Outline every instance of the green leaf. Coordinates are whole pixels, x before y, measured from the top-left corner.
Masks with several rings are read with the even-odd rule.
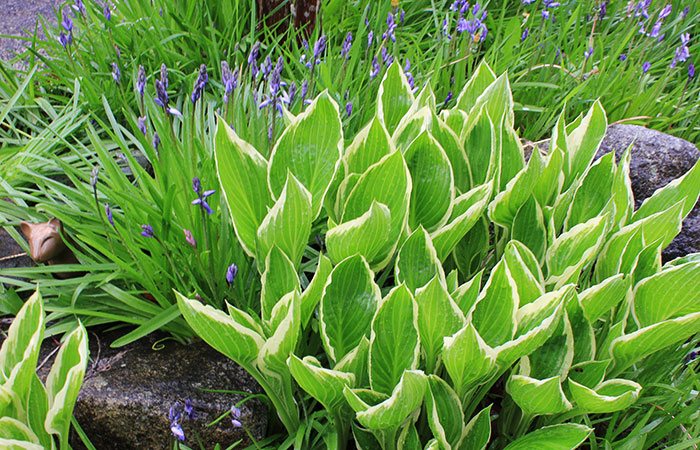
[[[488,253],[490,236],[489,231],[489,222],[482,217],[457,244],[452,254],[455,263],[463,276],[468,277],[472,276],[482,268],[482,264]]]
[[[462,437],[464,422],[464,417],[461,403],[457,395],[448,384],[436,375],[430,375],[427,377],[428,383],[425,397],[426,409],[426,414],[431,431],[440,443],[445,450],[457,449]]]
[[[392,136],[392,139],[396,147],[405,154],[406,150],[410,145],[420,134],[428,132],[432,127],[432,121],[436,119],[434,112],[428,106],[415,111],[415,107],[415,102],[403,118],[402,118]]]
[[[273,312],[272,321],[276,324],[273,334],[263,345],[258,356],[258,365],[261,370],[276,377],[280,374],[284,374],[288,372],[287,360],[293,353],[298,341],[300,333],[300,306],[299,295],[297,291],[292,291],[283,297],[276,306]]]
[[[538,261],[543,261],[547,245],[547,232],[544,220],[543,212],[535,198],[531,195],[519,209],[513,220],[511,233],[512,239],[521,242],[529,248],[531,252],[535,255]]]
[[[484,107],[470,114],[469,119],[474,124],[465,130],[464,148],[472,174],[474,185],[482,185],[489,181],[489,168],[492,155],[498,152],[496,130],[495,124]],[[473,121],[472,116],[476,116]]]
[[[493,348],[509,341],[513,338],[516,328],[516,313],[519,303],[517,287],[508,267],[505,259],[501,259],[492,270],[490,277],[480,294],[471,315],[474,325],[485,342]]]
[[[514,218],[523,204],[531,197],[531,193],[535,183],[542,173],[544,162],[538,151],[534,151],[526,168],[522,169],[518,174],[507,183],[505,189],[496,196],[489,206],[489,216],[492,221],[506,228],[512,228]]]
[[[335,365],[334,370],[354,374],[355,378],[355,386],[363,388],[369,386],[368,362],[369,356],[369,340],[365,335],[356,348],[349,352]]]
[[[477,99],[489,86],[495,82],[497,78],[495,74],[483,58],[481,62],[477,67],[473,74],[462,90],[457,98],[455,108],[467,113],[471,111]]]
[[[634,212],[631,220],[634,222],[665,210],[671,205],[681,202],[683,203],[681,217],[685,218],[693,208],[700,194],[700,164],[696,163],[692,169],[682,176],[672,181],[662,188],[655,191],[653,195],[645,200],[637,211]]]
[[[612,188],[616,214],[614,231],[625,226],[633,211],[634,204],[634,195],[632,189],[630,177],[631,151],[633,144],[630,144],[620,160],[616,170]]]
[[[463,143],[462,135],[464,126],[468,117],[466,112],[452,108],[454,109],[447,110],[443,109],[440,113],[440,118],[460,139]]]
[[[342,127],[337,104],[325,90],[296,118],[294,123],[286,128],[275,145],[270,156],[268,178],[270,190],[275,198],[284,197],[283,188],[287,185],[288,171],[306,188],[311,197],[311,220],[316,219],[319,215],[324,198],[339,167],[343,148],[343,138]]]
[[[476,302],[481,286],[481,279],[483,274],[483,270],[479,272],[467,282],[459,286],[451,295],[455,302],[466,317]]]
[[[523,411],[526,415],[536,415],[557,414],[565,412],[571,409],[572,405],[567,399],[561,387],[560,376],[556,376],[541,380],[522,375],[512,375],[506,385],[506,391]]]
[[[579,274],[582,268],[593,260],[604,241],[607,216],[598,216],[582,224],[578,224],[558,237],[546,251],[546,261],[548,272],[546,283],[558,287],[571,282],[577,282]]]
[[[579,297],[586,319],[592,324],[609,310],[617,305],[625,296],[631,285],[631,277],[625,277],[624,274],[618,274],[603,281],[580,293]]]
[[[493,184],[489,183],[488,184],[476,187],[456,198],[453,203],[452,216],[446,225],[431,234],[432,239],[439,259],[443,263],[458,243],[478,221],[487,207]]]
[[[45,448],[52,448],[53,439],[43,426],[49,409],[47,392],[45,387],[35,372],[31,377],[31,385],[27,399],[25,410],[26,410],[26,423],[34,432],[37,436],[41,444]]]
[[[44,312],[41,294],[38,289],[26,302],[12,322],[7,332],[7,336],[0,349],[0,385],[13,392],[21,402],[27,397],[31,386],[31,377],[36,369],[40,346],[43,339],[45,326],[44,321]],[[0,412],[2,412],[2,399],[0,399]]]
[[[353,374],[326,369],[320,366],[316,359],[307,355],[303,360],[292,354],[287,361],[292,375],[301,388],[310,395],[317,400],[331,413],[335,413],[345,406],[345,400],[343,394],[343,390],[345,386],[354,387],[355,377]]]
[[[564,189],[568,189],[572,184],[574,180],[584,173],[591,163],[605,135],[607,128],[607,118],[600,101],[596,101],[583,118],[578,126],[571,131],[567,129],[565,158],[563,167],[566,178],[564,186]]]
[[[406,240],[398,253],[396,260],[395,271],[397,283],[405,283],[412,293],[419,288],[427,284],[433,277],[438,276],[441,282],[445,283],[445,277],[443,269],[429,235],[421,225]]]
[[[279,198],[267,214],[257,232],[256,251],[258,261],[264,261],[273,245],[277,245],[287,256],[293,264],[296,269],[299,265],[310,234],[312,219],[312,209],[311,196],[308,190],[296,179],[292,173],[288,173],[287,180]],[[259,267],[259,270],[264,271],[264,267]]]
[[[499,128],[500,134],[495,134],[499,142],[498,163],[491,166],[495,178],[498,182],[497,186],[499,191],[506,190],[508,183],[519,173],[525,168],[524,151],[520,140],[513,127],[511,122],[504,116],[501,120]],[[535,170],[541,172],[541,167],[542,163],[541,161],[535,165]],[[495,163],[496,159],[491,161]]]
[[[564,229],[571,229],[574,225],[586,222],[602,213],[611,198],[612,188],[615,178],[615,152],[610,152],[599,159],[590,167],[584,175],[582,180],[575,192],[567,217],[564,223]]]
[[[474,113],[482,108],[485,108],[489,116],[495,123],[499,123],[503,119],[505,124],[514,124],[514,119],[513,106],[514,104],[507,73],[504,73],[483,90],[481,94],[476,99],[473,106],[468,112],[469,116],[467,120],[466,129],[469,130],[476,119]]]
[[[454,387],[460,398],[464,398],[468,391],[478,383],[491,375],[495,368],[496,356],[496,351],[485,342],[471,323],[468,324],[452,336],[444,338],[443,361]]]
[[[553,206],[553,203],[560,193],[564,178],[562,171],[564,155],[561,149],[555,144],[550,146],[550,151],[546,159],[546,163],[539,178],[533,187],[532,192],[538,204],[544,206]],[[541,151],[535,146],[533,153]]]
[[[421,344],[425,352],[427,371],[432,374],[437,364],[444,337],[453,335],[465,325],[465,318],[456,303],[452,300],[443,283],[442,284],[436,275],[428,284],[421,288],[417,289],[415,299],[418,306],[418,327]]]
[[[577,448],[584,442],[591,432],[593,430],[585,425],[568,423],[544,427],[539,429],[526,435],[521,437],[507,445],[504,450],[530,450],[534,449],[545,450],[572,450]]]
[[[272,310],[280,299],[289,292],[300,289],[299,277],[297,274],[293,264],[287,256],[278,246],[273,244],[265,260],[265,271],[262,277],[262,290],[260,295],[261,301],[261,314],[264,321],[270,321]]]
[[[566,316],[557,325],[554,329],[551,335],[540,347],[528,354],[530,370],[524,374],[537,379],[545,379],[554,376],[558,376],[565,378],[573,361],[574,353],[574,342],[573,335],[570,323]]]
[[[11,417],[2,417],[0,420],[0,435],[3,439],[19,441],[25,441],[38,446],[39,440],[35,433],[26,425],[18,420]],[[2,448],[7,448],[3,446]]]
[[[402,428],[397,441],[397,450],[422,450],[422,446],[418,432],[414,423],[410,422]]]
[[[516,286],[519,303],[518,308],[533,301],[544,294],[544,280],[537,260],[530,250],[521,243],[517,241],[509,241],[505,248],[503,256]]]
[[[371,432],[360,427],[353,421],[352,426],[353,436],[358,450],[383,450],[380,444],[377,440],[375,436]]]
[[[331,261],[322,253],[319,256],[319,262],[314,274],[313,278],[302,294],[300,300],[302,328],[306,328],[310,320],[317,305],[321,300],[325,286],[333,268]]]
[[[50,433],[58,434],[62,447],[67,443],[73,409],[84,377],[88,359],[88,346],[87,333],[83,326],[79,323],[78,327],[66,337],[60,348],[59,352],[46,380],[46,389],[49,407],[43,427]]]
[[[448,158],[441,146],[430,133],[426,131],[420,134],[407,148],[404,155],[411,177],[413,186],[410,200],[409,225],[412,230],[421,225],[431,232],[445,224],[449,217],[455,192],[452,168]]]
[[[389,134],[393,134],[401,119],[409,110],[415,99],[404,73],[398,61],[395,61],[387,70],[380,84],[377,95],[377,116],[383,121]]]
[[[573,359],[567,368],[567,374],[571,364],[577,364],[595,359],[596,343],[595,332],[593,327],[586,317],[578,295],[574,295],[569,301],[567,305],[567,317],[573,337]]]
[[[256,359],[264,343],[263,337],[258,332],[238,323],[222,311],[208,305],[204,305],[198,301],[188,299],[175,291],[179,307],[184,317],[189,324],[205,342],[243,367],[247,366]]]
[[[393,390],[406,370],[416,369],[419,361],[420,348],[417,321],[418,309],[413,297],[406,285],[402,284],[392,289],[389,293],[381,302],[373,320],[371,327],[369,368],[371,385],[373,390],[388,394]]]
[[[594,388],[601,383],[604,379],[607,369],[610,365],[611,360],[607,359],[608,360],[596,361],[588,361],[574,365],[571,369],[568,375],[568,379],[587,387]]]
[[[243,248],[249,256],[254,256],[256,232],[266,215],[268,209],[273,203],[267,184],[267,162],[253,146],[243,140],[219,116],[217,123],[214,151],[217,173],[223,194],[229,210],[236,234]]]
[[[610,413],[623,410],[635,403],[643,387],[635,382],[629,380],[619,379],[614,379],[605,381],[593,389],[587,387],[569,379],[569,388],[571,395],[577,406],[582,412],[589,413]]]
[[[478,414],[474,416],[464,428],[463,433],[463,439],[459,450],[484,450],[489,442],[491,437],[491,428],[490,417],[491,403],[486,408],[482,409]]]
[[[636,285],[634,291],[634,311],[640,327],[645,327],[669,319],[700,311],[700,263],[691,262],[678,266],[668,268],[657,274],[643,280]]]
[[[398,243],[399,238],[407,223],[408,210],[411,188],[411,180],[409,172],[401,153],[397,151],[385,157],[378,163],[370,167],[358,180],[347,198],[342,213],[341,221],[346,222],[359,217],[367,212],[374,201],[386,205],[391,213],[391,225],[387,247],[382,253],[392,254]],[[386,181],[391,179],[391,183]]]
[[[411,370],[407,370],[402,373],[389,398],[380,403],[361,410],[356,409],[351,402],[351,404],[357,413],[356,417],[359,423],[368,428],[374,430],[384,430],[398,427],[408,416],[412,411],[419,407],[423,400],[427,384],[425,375],[421,371]],[[344,392],[347,400],[349,389],[346,388]]]
[[[362,174],[371,166],[377,163],[384,157],[396,151],[394,144],[379,117],[375,115],[371,122],[359,132],[345,151],[344,158],[347,170],[346,174]]]
[[[700,332],[700,311],[680,317],[666,320],[640,329],[632,333],[623,335],[613,340],[610,347],[615,365],[615,371],[618,373],[642,358],[686,339],[696,333]]]
[[[326,245],[329,257],[335,263],[355,254],[361,254],[373,268],[378,268],[388,256],[386,252],[391,225],[391,213],[385,205],[374,201],[367,212],[359,217],[328,229],[326,236]]]
[[[445,122],[434,116],[431,131],[433,136],[444,150],[450,162],[454,178],[454,184],[458,192],[462,193],[468,191],[473,186],[471,172],[468,162],[465,150],[460,141],[459,137]]]
[[[362,338],[369,333],[371,324],[381,297],[380,290],[373,279],[374,275],[363,257],[358,254],[341,261],[333,270],[324,289],[319,309],[320,333],[324,347],[331,360],[335,362],[339,361],[359,344]]]
[[[6,450],[46,450],[43,446],[29,442],[25,441],[21,441],[13,439],[0,438],[0,447]]]

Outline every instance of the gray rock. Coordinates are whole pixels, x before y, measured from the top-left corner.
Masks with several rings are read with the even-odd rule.
[[[33,35],[38,16],[41,15],[45,21],[54,26],[58,23],[55,12],[64,2],[64,0],[34,0],[30,1],[22,0],[2,0],[2,13],[0,16],[0,29],[4,35],[14,35],[20,37],[28,37]],[[8,38],[0,38],[0,57],[4,60],[8,60],[18,53],[22,53],[27,45],[31,45],[31,41]],[[41,39],[45,38],[42,27],[39,23],[37,31],[38,38]],[[18,62],[18,66],[23,65]]]
[[[615,124],[609,126],[607,132],[595,157],[597,159],[614,150],[618,161],[627,148],[632,144],[631,155],[630,176],[636,209],[658,189],[684,174],[691,169],[700,156],[700,152],[696,146],[687,141],[658,131],[635,125]],[[681,232],[662,253],[663,262],[691,253],[700,252],[700,201],[684,221]],[[546,152],[549,147],[549,140],[536,143],[524,141],[526,157],[528,160],[534,145]]]
[[[180,423],[186,435],[185,445],[198,449],[197,435],[206,449],[211,449],[219,442],[224,449],[240,439],[242,448],[252,443],[243,429],[232,427],[230,415],[211,427],[206,426],[247,396],[236,393],[207,392],[202,389],[238,391],[256,394],[261,392],[259,385],[239,366],[201,341],[188,345],[182,345],[162,335],[158,336],[151,335],[124,347],[115,349],[108,346],[117,335],[99,335],[89,332],[91,356],[84,382],[77,400],[74,415],[94,446],[100,450],[147,449],[169,448],[172,437],[168,412],[177,400],[182,406],[188,397],[195,407],[193,421],[183,419]],[[259,400],[253,399],[240,405],[242,415],[240,419],[256,439],[261,440],[267,427],[267,409]],[[50,360],[38,371],[43,380],[54,361]],[[77,436],[73,436],[70,443],[76,450],[85,448]],[[55,344],[46,339],[44,354],[50,353]],[[43,354],[38,361],[45,360]]]

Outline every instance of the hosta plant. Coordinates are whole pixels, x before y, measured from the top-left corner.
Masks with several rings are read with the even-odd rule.
[[[33,450],[50,449],[69,449],[68,439],[74,405],[85,374],[88,357],[87,333],[81,324],[65,337],[44,385],[36,373],[39,352],[45,329],[45,316],[41,296],[38,289],[21,309],[13,321],[0,350],[0,448]]]
[[[246,252],[255,259],[262,281],[260,316],[229,306],[227,313],[180,295],[178,301],[185,319],[204,340],[248,370],[261,383],[293,441],[308,438],[307,447],[344,449],[352,438],[359,449],[388,449],[577,448],[585,439],[603,441],[591,426],[590,413],[604,418],[635,403],[644,387],[629,377],[651,354],[679,344],[700,330],[700,263],[693,255],[661,265],[661,250],[674,238],[700,193],[700,165],[656,193],[635,212],[629,177],[630,151],[616,161],[612,153],[593,161],[608,124],[600,103],[569,124],[559,117],[546,155],[535,148],[528,160],[513,127],[513,102],[507,75],[497,77],[485,63],[479,66],[451,109],[436,112],[435,96],[428,84],[415,98],[400,67],[395,63],[386,73],[378,93],[376,115],[355,138],[345,143],[337,104],[323,92],[298,116],[284,112],[285,129],[269,153],[248,144],[221,120],[215,138],[215,156],[221,188],[228,203],[236,235]],[[311,419],[330,426],[311,426]]]

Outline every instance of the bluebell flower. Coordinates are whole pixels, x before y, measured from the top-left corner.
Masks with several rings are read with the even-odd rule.
[[[380,70],[380,66],[376,56],[373,59],[372,63],[372,67],[370,73],[370,79],[372,80],[378,75]]]
[[[351,115],[352,111],[352,102],[347,102],[345,106],[346,113],[348,117]]]
[[[592,57],[593,51],[593,47],[589,47],[588,50],[585,51],[584,54],[585,59],[588,59],[591,55]]]
[[[184,234],[185,236],[186,242],[194,248],[196,249],[196,242],[193,236],[191,231],[186,229],[183,229]],[[185,408],[187,412],[187,404]]]
[[[99,171],[97,167],[94,167],[91,172],[90,183],[93,188],[95,188],[97,184],[98,177]]]
[[[341,52],[341,57],[345,58],[346,60],[349,56],[349,53],[351,49],[353,37],[351,32],[348,32],[346,36],[342,45]]]
[[[681,19],[685,19],[687,16],[689,12],[689,6],[686,6],[683,10],[681,14]]]
[[[659,36],[662,24],[662,23],[660,20],[656,22],[652,29],[651,34],[650,32],[650,37],[655,38]]]
[[[526,27],[523,32],[521,36],[521,42],[525,42],[523,41],[528,37],[529,31],[529,27]]]
[[[142,99],[144,95],[145,86],[146,82],[145,70],[143,66],[139,64],[136,85],[136,89],[139,94]]]
[[[449,91],[444,101],[445,106],[451,99],[452,99],[453,95],[452,91]]]
[[[198,196],[199,197],[191,202],[192,205],[198,205],[202,208],[210,215],[214,212],[207,203],[206,198],[216,192],[215,190],[209,190],[202,192],[201,183],[198,177],[193,178],[193,189]]]
[[[200,98],[203,92],[205,86],[208,81],[208,76],[207,69],[205,64],[201,64],[200,67],[197,79],[195,80],[192,93],[190,99],[193,104]]]
[[[524,4],[529,5],[536,1],[537,0],[522,0],[523,5]]]
[[[302,101],[306,98],[308,91],[308,80],[304,80],[303,84],[302,82],[301,93],[301,97]]]
[[[651,65],[649,61],[648,61],[644,63],[642,67],[643,74],[646,74],[651,67]]]
[[[367,43],[368,49],[371,47],[373,41],[374,35],[374,34],[372,30],[370,30],[368,34],[368,45]]]
[[[238,78],[238,70],[231,71],[230,67],[226,61],[221,61],[222,77],[222,82],[224,86],[224,91],[223,102],[227,103],[233,91],[237,86]]]
[[[73,9],[74,9],[79,12],[83,15],[85,15],[85,11],[86,12],[84,4],[82,0],[74,0],[74,2]]]
[[[451,36],[449,33],[449,25],[446,17],[443,21],[442,28],[443,35],[449,40],[451,40],[452,37]]]
[[[59,43],[65,48],[71,43],[71,34],[67,35],[62,31],[61,31],[58,38]]]
[[[149,224],[144,224],[142,225],[141,226],[142,230],[141,235],[149,238],[154,237],[154,233],[151,225]]]
[[[194,416],[194,409],[192,404],[190,398],[187,398],[185,402],[184,409],[185,414],[188,418],[189,420],[193,420]]]
[[[113,216],[111,209],[108,203],[106,204],[105,205],[105,212],[109,223],[114,227]]]
[[[173,422],[170,427],[171,431],[175,437],[181,441],[185,441],[185,436],[184,431],[181,426],[177,422]]]
[[[63,18],[61,24],[63,28],[64,28],[66,32],[71,32],[73,28],[73,22],[69,15],[68,15],[64,13]]]
[[[689,79],[690,79],[694,78],[695,72],[694,64],[692,63],[690,63],[688,67],[688,73]]]
[[[314,46],[313,52],[313,56],[315,61],[315,65],[320,63],[320,58],[324,51],[325,51],[327,39],[325,35],[322,35],[316,42]]]
[[[405,12],[403,8],[400,11],[400,24],[402,25],[404,24],[405,16]]]
[[[259,55],[261,45],[259,41],[256,41],[250,51],[247,59],[248,65],[252,65],[257,59]]]
[[[659,18],[660,20],[663,19],[667,17],[671,14],[672,10],[672,6],[671,4],[667,4],[661,11],[659,14]]]
[[[228,284],[232,284],[237,274],[238,270],[238,268],[236,264],[232,264],[227,268],[226,275],[226,280]]]
[[[103,7],[103,14],[106,20],[109,21],[111,20],[111,10],[108,3],[105,3]]]
[[[600,6],[599,13],[599,19],[602,20],[604,19],[607,13],[607,1],[603,1]]]
[[[241,416],[241,412],[239,408],[234,405],[231,408],[232,424],[233,426],[238,428],[242,426],[241,422],[240,421]]]
[[[384,39],[388,38],[392,40],[392,42],[396,42],[395,34],[395,30],[397,26],[394,20],[393,14],[392,13],[388,13],[387,20],[387,26],[388,26],[387,30],[383,35],[383,39]]]
[[[117,64],[113,62],[112,64],[111,62],[112,72],[112,77],[117,84],[120,85],[120,80],[121,74],[119,68]]]
[[[158,150],[158,148],[160,144],[160,139],[157,132],[154,132],[152,143],[155,150]]]
[[[147,116],[142,116],[144,117],[138,117],[137,120],[137,126],[144,136],[148,135],[147,134],[147,127],[146,122]]]
[[[464,17],[460,17],[457,22],[456,31],[461,34],[469,29],[469,23]]]
[[[294,81],[292,81],[288,89],[287,98],[286,104],[289,105],[294,101],[296,94],[297,87]]]
[[[625,61],[627,57],[626,54],[620,54],[619,59],[621,61]]]

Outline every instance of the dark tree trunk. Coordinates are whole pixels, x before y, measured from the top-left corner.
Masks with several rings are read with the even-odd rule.
[[[266,25],[270,28],[278,27],[277,32],[282,33],[289,27],[289,16],[291,15],[290,0],[257,0],[258,12],[258,16],[262,22],[264,20]]]
[[[295,29],[299,30],[303,28],[303,32],[307,39],[311,36],[315,27],[320,6],[320,0],[296,0],[296,6]]]

